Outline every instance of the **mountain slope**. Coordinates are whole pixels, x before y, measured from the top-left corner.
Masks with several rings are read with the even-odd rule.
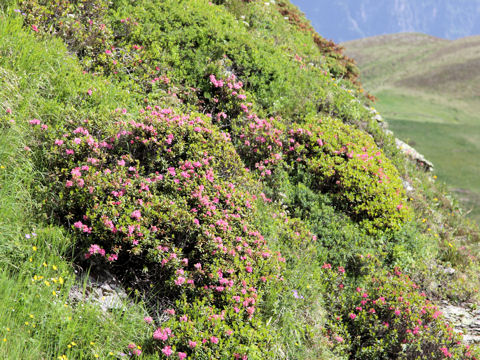
[[[406,33],[373,37],[344,43],[347,53],[356,60],[362,71],[362,79],[368,90],[378,97],[377,106],[399,137],[410,140],[422,152],[435,163],[439,176],[446,181],[454,188],[477,219],[480,212],[479,207],[480,186],[477,176],[480,172],[480,163],[476,155],[480,149],[480,105],[477,100],[480,93],[480,36],[474,36],[452,41],[416,33]]]
[[[445,0],[436,1],[432,0],[390,0],[384,1],[364,0],[360,1],[350,0],[294,0],[293,3],[298,6],[308,17],[317,31],[324,36],[340,42],[382,34],[405,32],[420,32],[448,39],[454,39],[480,33],[480,24],[479,20],[480,8],[480,0],[461,0],[457,1]]]
[[[406,159],[396,147],[393,136],[379,126],[370,101],[356,80],[357,69],[336,44],[324,40],[288,1],[200,0],[23,0],[16,8],[14,0],[0,4],[0,203],[0,252],[0,293],[5,301],[0,302],[0,357],[7,359],[75,359],[116,358],[220,360],[302,359],[343,359],[478,358],[479,351],[453,330],[435,302],[478,303],[478,233],[440,182]]]

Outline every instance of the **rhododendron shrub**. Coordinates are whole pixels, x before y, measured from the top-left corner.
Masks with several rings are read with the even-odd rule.
[[[171,301],[182,298],[186,302],[173,313],[168,323],[171,329],[177,329],[171,343],[163,335],[158,344],[191,353],[188,342],[190,336],[213,336],[238,348],[243,357],[250,343],[251,336],[239,336],[230,342],[231,333],[227,329],[246,328],[241,333],[249,332],[259,312],[258,308],[264,289],[278,280],[282,261],[280,254],[270,251],[263,237],[253,224],[256,197],[246,190],[255,191],[255,184],[245,170],[231,143],[229,136],[212,126],[209,118],[198,114],[176,114],[170,109],[148,107],[135,118],[120,110],[112,115],[114,121],[107,126],[89,120],[57,130],[48,130],[39,120],[30,125],[38,130],[42,146],[46,147],[51,180],[50,191],[59,195],[49,205],[63,223],[69,222],[77,235],[77,247],[83,250],[85,260],[108,265],[137,287],[150,289]],[[205,319],[202,330],[190,321],[175,325],[183,315],[194,319],[193,313],[187,309],[193,304],[202,308],[202,313],[221,318],[222,330]],[[214,342],[208,341],[198,347],[219,346]],[[191,325],[201,332],[191,335]],[[263,341],[262,352],[268,347],[268,341]],[[201,350],[208,355],[210,350]]]
[[[413,281],[398,269],[391,272],[381,269],[375,265],[376,260],[364,258],[365,280],[362,285],[353,284],[347,280],[344,268],[334,268],[329,264],[323,264],[323,273],[326,290],[325,294],[329,320],[326,327],[326,333],[339,352],[346,352],[350,354],[350,359],[448,359],[475,359],[479,357],[469,347],[462,344],[462,339],[446,321],[438,307],[428,300],[425,295]]]
[[[339,208],[363,225],[369,231],[374,232],[378,229],[399,229],[401,225],[411,218],[411,211],[407,205],[406,195],[398,172],[389,160],[375,144],[372,138],[363,132],[332,118],[325,117],[317,120],[313,124],[299,125],[294,125],[288,134],[289,138],[288,156],[293,167],[303,169],[312,176],[310,186],[315,190],[331,194],[333,200]]]
[[[288,128],[277,118],[262,119],[249,108],[246,99],[238,105],[244,109],[233,122],[233,136],[239,153],[250,168],[257,171],[260,176],[268,180],[273,171],[281,165],[287,168],[290,175],[298,180],[298,172],[305,173],[307,184],[315,191],[330,194],[336,206],[371,232],[388,229],[395,230],[411,218],[411,212],[406,203],[406,195],[398,171],[368,135],[352,126],[330,117],[314,117],[301,124],[294,123]],[[232,97],[238,97],[237,91],[232,90],[229,79],[224,82],[213,77],[214,86],[221,88]],[[218,121],[222,121],[222,117],[218,117]]]

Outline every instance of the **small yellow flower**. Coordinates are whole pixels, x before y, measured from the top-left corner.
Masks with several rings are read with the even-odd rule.
[[[437,176],[435,175],[432,177],[435,179],[437,179]]]
[[[77,344],[76,343],[72,341],[71,344],[73,346],[77,346]]]
[[[10,330],[11,329],[7,327],[6,329],[8,333]]]
[[[36,246],[32,246],[32,249],[33,251],[37,251],[37,247]]]
[[[6,342],[8,340],[5,338],[3,338],[3,342]]]
[[[65,280],[61,277],[59,277],[58,280],[61,285],[63,285],[64,281]]]
[[[46,262],[43,262],[43,266],[45,267],[49,267],[48,266]]]
[[[28,320],[27,322],[26,320],[25,325],[28,326],[29,324]]]
[[[99,355],[97,354],[94,355],[95,358],[99,358]]]
[[[5,167],[6,166],[2,165],[1,164],[0,169],[5,169]]]
[[[109,354],[109,355],[113,356],[114,354],[114,353],[110,351]]]
[[[28,316],[33,319],[35,317],[33,316],[35,315],[31,314]]]
[[[73,347],[69,344],[67,346],[67,348],[71,349],[69,348]]]
[[[95,342],[91,341],[90,344],[91,345],[95,345]]]
[[[52,265],[52,269],[56,271],[58,269],[56,265]]]
[[[54,289],[52,292],[53,297],[54,296],[56,296],[56,292]]]
[[[453,246],[449,241],[448,245],[452,248],[453,248]]]
[[[431,231],[431,228],[428,228],[427,231]]]
[[[44,282],[47,287],[49,287],[50,286],[50,282],[46,280]]]

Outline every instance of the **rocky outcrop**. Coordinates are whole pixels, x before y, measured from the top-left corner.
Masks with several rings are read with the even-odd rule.
[[[447,320],[453,327],[455,331],[463,333],[463,338],[466,343],[473,344],[480,344],[480,309],[474,309],[468,304],[462,306],[452,305],[447,302],[443,302],[440,306],[440,309]]]
[[[401,150],[410,160],[414,162],[421,167],[426,171],[433,171],[434,167],[432,163],[425,158],[425,157],[412,147],[398,138],[395,139],[395,140],[397,148]]]
[[[397,147],[400,151],[406,155],[406,157],[415,163],[420,167],[429,172],[433,171],[434,167],[433,163],[426,159],[425,156],[420,153],[415,149],[403,141],[395,137],[395,142]],[[370,111],[372,115],[372,119],[376,120],[378,123],[384,130],[388,134],[393,135],[392,131],[388,129],[388,124],[378,112],[373,108],[371,108]]]

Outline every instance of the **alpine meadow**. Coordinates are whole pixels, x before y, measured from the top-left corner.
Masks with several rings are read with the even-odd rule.
[[[287,0],[3,0],[0,7],[0,359],[233,359],[252,360],[275,359],[480,359],[475,337],[458,326],[444,309],[456,306],[475,312],[479,299],[478,229],[438,177],[407,158],[379,121],[372,95],[362,88],[357,67],[338,45],[316,33],[304,15]]]

